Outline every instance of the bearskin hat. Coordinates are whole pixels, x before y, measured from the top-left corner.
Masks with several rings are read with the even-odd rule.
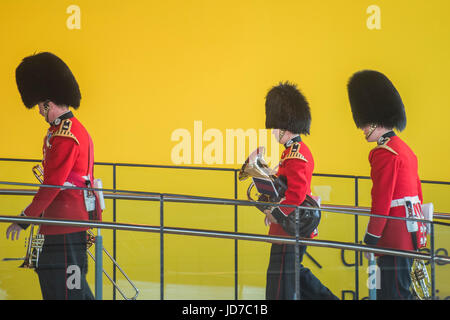
[[[48,52],[44,52],[29,56],[23,59],[16,70],[16,80],[17,86],[24,104],[27,108],[31,108],[40,102],[49,100],[58,105],[71,106],[76,109],[80,106],[81,95],[78,84],[69,67],[59,58],[53,54]]]
[[[390,129],[395,128],[401,132],[406,126],[406,116],[404,106],[401,98],[398,92],[390,80],[383,74],[379,72],[371,70],[364,70],[355,73],[350,79],[347,86],[349,99],[354,120],[357,127],[362,128],[370,124],[378,125]]]
[[[311,121],[311,117],[309,105],[307,101],[300,91],[298,90],[296,85],[288,82],[285,82],[271,88],[267,94],[265,103],[266,121],[266,128],[268,129],[272,128],[277,129],[287,130],[294,133],[303,134],[309,134]]]

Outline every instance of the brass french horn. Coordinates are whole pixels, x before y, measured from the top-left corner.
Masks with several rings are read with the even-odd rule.
[[[271,168],[267,164],[264,159],[265,148],[261,146],[251,153],[242,166],[239,175],[239,180],[243,181],[250,177],[254,179],[247,190],[247,196],[249,200],[256,202],[255,206],[264,213],[265,210],[274,208],[275,206],[263,203],[277,203],[282,201],[287,187],[287,179],[283,176],[277,176]],[[292,236],[309,237],[319,224],[321,217],[320,209],[318,204],[310,195],[306,195],[306,198],[301,205],[303,207],[309,207],[300,209],[299,222],[296,222],[296,214],[290,214],[286,217],[282,213],[277,221],[288,234]],[[252,190],[255,185],[255,179],[262,179],[268,182],[268,186],[271,191],[266,193],[262,190],[258,195],[257,201],[251,195]]]
[[[242,166],[239,175],[238,180],[243,181],[249,178],[259,178],[271,181],[275,185],[279,184],[277,177],[274,173],[274,171],[269,167],[264,159],[265,147],[261,146],[255,150],[251,153]],[[254,199],[251,195],[252,190],[255,186],[255,183],[252,181],[247,190],[247,195],[248,199],[252,201],[257,201],[261,199]],[[277,192],[282,194],[284,197],[285,185],[283,190],[277,190]],[[271,200],[277,200],[276,198]]]

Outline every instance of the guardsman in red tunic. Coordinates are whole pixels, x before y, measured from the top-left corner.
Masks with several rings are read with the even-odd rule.
[[[390,219],[383,217],[412,218],[423,218],[421,207],[423,201],[420,180],[418,174],[418,162],[416,156],[409,146],[394,133],[394,128],[400,131],[406,127],[406,116],[402,100],[397,90],[388,78],[380,72],[369,70],[365,70],[356,73],[352,76],[348,84],[348,93],[354,120],[358,128],[363,129],[367,142],[377,142],[377,146],[369,153],[369,161],[371,166],[372,192],[371,214],[364,240],[366,244],[387,248],[403,250],[416,250],[426,245],[426,227],[423,223],[398,219]],[[387,255],[382,255],[377,258],[377,264],[381,272],[380,285],[377,291],[377,299],[412,299],[410,271],[412,264],[412,258]]]
[[[285,192],[285,199],[280,204],[301,206],[307,195],[311,195],[311,182],[314,165],[313,157],[309,149],[301,139],[300,134],[309,134],[311,118],[308,102],[295,85],[286,82],[274,87],[267,93],[265,106],[266,110],[266,129],[272,128],[277,141],[285,146],[278,169],[277,176],[286,178],[287,188]],[[267,274],[266,299],[271,300],[295,300],[295,245],[272,243],[270,258]],[[300,264],[300,299],[338,299],[335,295],[319,281],[309,269]],[[295,214],[294,208],[276,207],[265,211],[270,224],[269,235],[284,236],[289,236],[278,222],[291,214]],[[300,263],[306,250],[306,246],[301,245],[300,250]],[[311,237],[317,235],[317,230],[313,230]]]
[[[304,201],[307,194],[311,196],[311,181],[314,168],[314,159],[308,147],[301,139],[300,135],[285,132],[282,141],[287,140],[284,144],[285,148],[281,156],[277,173],[277,177],[286,177],[288,185],[284,198],[280,203],[286,205],[301,205]],[[294,213],[295,208],[285,207],[277,207],[269,213],[278,221],[289,215]],[[281,225],[277,223],[270,223],[269,235],[278,236],[289,236],[287,232],[283,229]],[[311,239],[318,234],[316,229],[310,235]],[[279,131],[274,130],[274,134],[279,135]],[[288,181],[287,177],[291,178]]]
[[[69,109],[69,105],[76,109],[79,108],[81,96],[78,85],[71,71],[63,61],[51,53],[46,52],[26,57],[16,69],[16,80],[23,102],[27,108],[32,108],[37,104],[41,114],[50,125],[43,142],[43,163],[44,175],[43,184],[71,187],[93,187],[93,168],[94,160],[93,143],[87,131]],[[36,269],[39,278],[43,299],[92,299],[93,295],[86,281],[87,265],[86,239],[88,227],[80,227],[49,225],[42,225],[39,231],[45,239]],[[75,220],[101,220],[101,211],[96,195],[89,191],[63,188],[41,187],[28,207],[21,213],[25,216]],[[13,224],[7,229],[7,237],[11,234],[13,239],[18,237],[20,230],[28,226]]]

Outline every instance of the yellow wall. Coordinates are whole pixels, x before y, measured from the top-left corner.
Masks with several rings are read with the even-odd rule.
[[[200,151],[206,152],[211,143],[226,142],[226,129],[264,130],[264,96],[268,89],[279,81],[289,80],[297,83],[310,102],[313,120],[310,135],[304,139],[313,152],[316,164],[315,172],[357,175],[369,175],[368,152],[373,146],[367,144],[353,123],[346,92],[346,81],[353,72],[367,67],[387,73],[398,89],[406,106],[408,124],[402,135],[419,157],[419,172],[422,179],[450,181],[448,131],[450,93],[447,86],[450,23],[447,18],[450,5],[449,1],[353,1],[112,1],[100,0],[52,1],[2,0],[0,6],[0,83],[3,111],[0,121],[0,157],[39,159],[46,125],[35,110],[28,110],[23,106],[15,85],[14,72],[22,58],[35,52],[50,51],[61,57],[71,68],[79,82],[83,99],[76,114],[89,130],[94,140],[97,161],[173,165],[173,148],[179,143],[171,137],[178,128],[190,133],[192,152],[188,165],[239,168],[240,161],[210,163],[205,161],[195,162],[195,121],[202,121],[202,132],[219,133],[208,142],[206,136]],[[229,287],[233,285],[232,243],[224,240],[186,239],[167,236],[167,282]],[[233,198],[233,178],[231,173],[123,169],[119,170],[118,188]],[[118,253],[138,282],[159,282],[159,235],[120,233]],[[228,207],[181,205],[167,205],[167,224],[232,231],[234,208]],[[264,286],[268,244],[240,242],[241,283],[248,283],[240,292],[242,298],[260,298],[260,290],[254,295],[251,288]],[[9,263],[1,262],[8,271],[0,273],[0,296],[8,299],[39,298],[39,290],[23,293],[21,282],[38,284],[33,273],[17,270]],[[159,204],[119,201],[119,221],[151,224],[159,224]],[[353,186],[347,182],[315,179],[316,192],[329,198],[328,203],[353,204]],[[350,284],[341,284],[329,274],[342,269],[339,251],[331,259],[324,249],[312,248],[313,256],[321,257],[324,268],[316,271],[335,292],[351,286],[352,274],[342,278]],[[353,232],[352,218],[327,215],[320,230],[320,238],[353,241],[350,233],[344,236],[332,226],[338,225]],[[1,163],[0,180],[31,182],[30,164]],[[242,232],[267,233],[261,217],[249,208],[243,208],[239,219]],[[424,188],[426,201],[433,201],[438,211],[450,211],[447,186],[434,189]],[[0,214],[17,214],[29,202],[29,197],[0,197]],[[21,256],[24,242],[10,244],[0,240],[1,256]],[[112,187],[111,171],[107,168],[96,167],[97,176],[105,179],[105,187]],[[159,288],[148,287],[145,297],[159,299]],[[79,7],[79,29],[69,29],[77,23],[77,12],[66,11],[72,3]],[[375,13],[367,9],[374,4],[380,9],[379,20],[373,19]],[[210,297],[233,298],[233,290],[224,293]],[[245,199],[245,185],[240,185],[239,198]],[[104,220],[111,220],[111,201]],[[176,290],[168,288],[168,297],[176,297]],[[209,212],[219,219],[202,219]],[[360,236],[365,231],[365,222],[360,222]],[[363,197],[369,194],[370,186],[365,186]],[[6,224],[0,224],[0,233],[4,234]],[[378,22],[380,29],[369,29]],[[106,242],[110,240],[109,232],[105,232]],[[222,255],[215,248],[223,248]],[[209,275],[201,277],[199,271]]]

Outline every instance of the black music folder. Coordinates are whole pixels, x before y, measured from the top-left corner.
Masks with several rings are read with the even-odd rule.
[[[253,177],[253,181],[256,188],[260,194],[263,194],[268,195],[274,198],[278,197],[279,195],[272,180],[268,179]]]

